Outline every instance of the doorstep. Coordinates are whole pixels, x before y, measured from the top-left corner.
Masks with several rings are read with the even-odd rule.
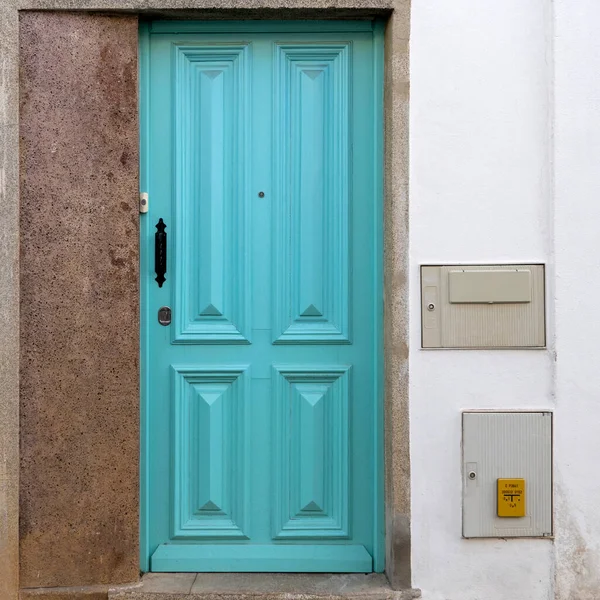
[[[238,573],[197,573],[151,573],[144,575],[139,585],[125,588],[110,589],[108,595],[109,600],[289,600],[342,600],[350,598],[354,600],[410,600],[421,597],[418,590],[392,591],[385,575],[379,574],[283,574],[261,573],[250,574]]]

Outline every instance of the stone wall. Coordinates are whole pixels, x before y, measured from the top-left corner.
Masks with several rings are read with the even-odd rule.
[[[87,14],[23,12],[20,19],[21,262],[20,473],[20,587],[68,586],[132,581],[138,578],[139,436],[138,211],[137,16],[95,16]]]

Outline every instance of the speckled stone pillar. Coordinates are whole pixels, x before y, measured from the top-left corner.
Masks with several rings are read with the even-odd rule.
[[[132,15],[109,16],[80,13],[22,12],[20,18],[21,258],[20,525],[20,584],[22,588],[84,585],[133,581],[138,578],[139,438],[138,210],[137,17]]]

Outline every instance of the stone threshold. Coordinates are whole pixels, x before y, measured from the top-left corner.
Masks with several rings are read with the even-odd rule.
[[[342,600],[346,599],[361,600],[410,600],[421,597],[418,590],[392,590],[384,574],[326,574],[232,573],[150,573],[144,576],[138,585],[109,589],[108,600],[309,600]]]
[[[80,586],[58,587],[22,588],[19,591],[19,600],[107,600],[109,591],[116,590],[117,586],[104,584],[105,585],[92,585]],[[124,586],[119,586],[125,589],[130,589],[137,584],[128,584]]]

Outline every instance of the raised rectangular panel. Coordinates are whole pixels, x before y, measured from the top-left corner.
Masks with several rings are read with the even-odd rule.
[[[450,271],[448,275],[449,279],[449,303],[522,303],[531,301],[531,269],[494,270],[484,269],[471,271],[462,269]]]
[[[249,45],[175,46],[174,96],[175,100],[175,226],[171,234],[175,238],[174,277],[173,343],[247,343],[250,323],[249,287],[250,277],[249,250],[249,227],[247,177],[248,143],[251,120],[249,116],[250,80],[248,71]]]
[[[327,44],[276,45],[274,116],[274,179],[277,202],[273,204],[274,263],[273,268],[274,309],[273,314],[274,343],[350,343],[349,270],[349,209],[351,193],[349,122],[351,43]]]
[[[349,537],[348,525],[349,519],[349,468],[348,459],[350,366],[300,366],[273,366],[273,386],[274,484],[273,539],[321,539]]]
[[[464,412],[463,420],[463,536],[468,538],[485,537],[548,537],[552,535],[552,414],[548,412]],[[525,505],[525,516],[503,517],[498,516],[499,510],[498,480],[520,480],[523,492],[522,501]]]
[[[545,271],[544,265],[457,265],[421,266],[422,330],[422,348],[543,348],[546,342],[545,325]]]
[[[246,407],[249,397],[248,389],[249,381],[247,366],[208,367],[204,368],[196,367],[172,366],[173,402],[173,436],[172,539],[247,539],[243,530],[247,498],[246,487],[246,461],[248,441]]]

